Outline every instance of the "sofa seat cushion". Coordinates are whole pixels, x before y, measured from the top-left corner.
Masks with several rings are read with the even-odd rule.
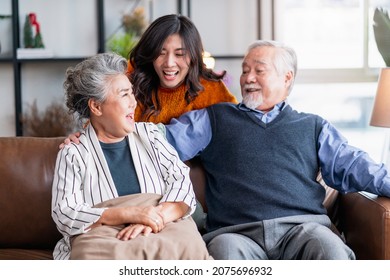
[[[53,258],[53,253],[51,249],[0,249],[0,260],[52,260]]]

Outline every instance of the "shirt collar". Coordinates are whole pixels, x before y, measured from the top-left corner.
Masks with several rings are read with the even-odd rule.
[[[238,104],[238,108],[243,111],[249,112],[252,111],[256,113],[259,113],[263,115],[266,114],[277,114],[285,108],[288,104],[288,100],[286,99],[280,102],[281,103],[276,104],[272,110],[268,112],[264,112],[260,110],[247,108],[245,104],[241,103]]]
[[[261,121],[266,124],[274,120],[279,114],[286,106],[287,104],[287,100],[285,100],[281,102],[277,104],[276,104],[272,110],[268,112],[264,112],[256,109],[251,109],[245,106],[244,104],[240,103],[238,106],[239,110],[241,110],[247,112],[251,112]]]

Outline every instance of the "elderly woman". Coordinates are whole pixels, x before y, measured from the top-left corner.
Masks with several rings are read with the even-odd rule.
[[[67,106],[72,113],[77,113],[81,120],[88,119],[88,124],[82,132],[80,138],[80,145],[71,144],[64,147],[58,153],[52,189],[52,217],[63,237],[57,244],[54,251],[54,259],[85,258],[95,258],[122,259],[135,257],[127,252],[133,249],[131,241],[144,238],[153,243],[149,236],[161,234],[173,221],[186,220],[194,224],[190,217],[196,206],[196,202],[189,175],[189,169],[179,158],[176,151],[164,138],[154,123],[135,123],[134,114],[137,103],[133,94],[132,85],[126,75],[127,60],[117,55],[105,53],[96,55],[67,70],[64,85]],[[111,232],[105,235],[105,244],[115,244],[119,242],[120,246],[110,245],[104,250],[94,243],[101,238],[98,231],[105,227]],[[152,202],[139,199],[153,192]],[[171,258],[157,253],[149,258]],[[126,203],[139,194],[136,204]],[[194,226],[189,228],[194,230],[196,238],[201,237]],[[91,236],[78,242],[79,236],[87,236]],[[77,249],[75,244],[80,247],[75,256],[73,251]],[[119,196],[123,199],[116,205]],[[139,253],[145,257],[145,253]]]

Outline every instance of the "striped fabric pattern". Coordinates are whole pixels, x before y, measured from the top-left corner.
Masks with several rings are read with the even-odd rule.
[[[68,259],[70,254],[70,237],[80,234],[85,233],[87,228],[99,219],[105,209],[99,208],[93,208],[94,205],[118,196],[109,168],[93,127],[89,125],[82,133],[79,139],[81,144],[70,144],[60,150],[57,157],[52,190],[52,217],[63,237],[57,244],[53,254],[55,259]],[[189,169],[179,158],[176,151],[165,139],[154,123],[136,123],[134,132],[128,135],[130,148],[142,193],[154,193],[162,195],[161,202],[168,202],[183,201],[191,208],[186,217],[193,213],[196,206],[196,202],[189,174]]]

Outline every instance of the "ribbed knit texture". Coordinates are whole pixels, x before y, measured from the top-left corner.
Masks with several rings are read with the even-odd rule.
[[[161,109],[158,115],[153,115],[147,118],[142,115],[143,105],[138,103],[135,113],[135,120],[139,122],[143,121],[168,124],[172,118],[176,118],[189,111],[205,108],[212,105],[223,102],[228,102],[237,103],[237,99],[228,89],[223,81],[210,81],[203,79],[199,79],[204,88],[193,101],[188,104],[185,98],[186,88],[184,83],[174,89],[168,89],[160,87],[159,86],[158,93]],[[128,73],[130,73],[134,70],[129,62]]]
[[[263,123],[255,117],[253,112],[245,112],[238,109],[236,105],[226,104],[218,104],[208,108],[212,127],[213,136],[211,142],[201,154],[202,161],[207,172],[207,180],[206,199],[208,210],[207,230],[211,231],[224,226],[253,222],[288,216],[308,214],[322,214],[326,213],[322,204],[325,193],[324,188],[315,181],[319,169],[317,155],[317,141],[321,127],[321,119],[315,115],[299,113],[292,110],[289,105],[280,113],[276,119],[267,124]]]
[[[201,82],[204,88],[194,100],[188,104],[185,99],[185,95],[186,89],[184,83],[177,88],[173,89],[159,88],[158,95],[160,100],[161,110],[158,115],[153,115],[146,119],[141,117],[142,106],[137,106],[136,110],[135,119],[137,121],[147,121],[155,123],[160,123],[168,124],[172,118],[177,118],[188,111],[202,109],[211,105],[222,102],[232,102],[237,103],[236,98],[230,93],[225,85],[222,81],[215,82],[202,79]]]

